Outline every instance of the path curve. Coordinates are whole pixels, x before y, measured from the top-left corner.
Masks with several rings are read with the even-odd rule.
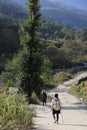
[[[46,106],[42,106],[42,104],[40,105],[35,105],[36,109],[37,115],[33,120],[34,124],[34,129],[37,130],[87,130],[87,107],[83,104],[81,104],[79,100],[75,97],[67,93],[67,91],[72,83],[77,81],[82,77],[83,77],[87,76],[87,73],[83,73],[85,74],[80,74],[79,76],[72,80],[70,80],[66,82],[64,82],[64,84],[57,87],[56,88],[51,90],[46,93],[49,95],[54,95],[54,93],[58,92],[59,94],[59,96],[61,100],[62,105],[62,109],[61,113],[62,112],[59,117],[59,124],[54,124],[54,119],[53,121],[52,113],[50,107],[50,103],[46,103],[48,104]]]

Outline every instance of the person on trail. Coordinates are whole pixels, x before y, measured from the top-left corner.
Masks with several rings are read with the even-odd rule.
[[[61,109],[61,105],[60,100],[57,93],[56,95],[55,93],[54,97],[51,102],[51,108],[53,117],[55,121],[53,122],[56,123],[58,124],[60,111]]]
[[[41,98],[42,100],[43,106],[46,105],[47,95],[45,90],[42,90],[41,94]]]

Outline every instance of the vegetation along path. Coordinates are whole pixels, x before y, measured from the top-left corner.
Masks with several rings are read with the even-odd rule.
[[[63,85],[58,86],[58,87],[47,92],[47,94],[53,96],[55,92],[58,92],[59,94],[59,96],[61,100],[62,105],[62,109],[61,113],[59,117],[60,118],[59,120],[59,124],[54,124],[54,121],[52,116],[50,107],[50,103],[46,103],[48,104],[46,106],[38,105],[34,106],[36,107],[37,116],[35,117],[34,118],[34,129],[39,130],[58,130],[56,129],[61,130],[87,130],[87,106],[83,105],[85,104],[80,103],[80,101],[78,99],[71,95],[67,93],[67,91],[70,86],[74,81],[78,81],[81,77],[85,77],[87,74],[87,73],[86,73],[79,75],[79,76],[72,80],[66,82],[65,81]]]

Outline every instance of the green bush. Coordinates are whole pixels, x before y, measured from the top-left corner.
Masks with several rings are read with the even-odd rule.
[[[55,74],[53,79],[55,84],[57,85],[62,83],[67,80],[71,78],[71,75],[68,73],[64,72],[60,72]]]
[[[33,91],[31,97],[33,99],[37,101],[39,100],[37,94],[36,95],[35,91]]]
[[[78,96],[78,94],[76,90],[77,88],[76,84],[73,84],[68,91],[69,93],[73,95]]]
[[[21,127],[25,128],[31,125],[32,123],[32,118],[34,115],[34,110],[29,106],[27,101],[26,100],[26,95],[21,94],[17,94],[17,93],[11,95],[7,95],[4,93],[0,93],[0,128],[1,126],[0,130],[14,130],[16,128],[23,128]]]
[[[86,82],[84,81],[83,81],[79,84],[73,84],[68,91],[69,93],[78,97],[80,97],[84,99],[85,100],[87,100],[87,80]]]
[[[6,90],[10,89],[8,88],[11,87],[13,86],[13,83],[11,79],[8,79],[5,85]]]

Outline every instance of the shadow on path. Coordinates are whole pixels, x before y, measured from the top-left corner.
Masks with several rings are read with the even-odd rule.
[[[47,128],[48,129],[41,128],[43,129],[35,127],[31,130],[51,130],[53,129],[49,129]]]
[[[62,106],[62,110],[87,110],[87,106],[78,106],[74,105],[76,106]]]
[[[83,124],[58,124],[60,125],[64,125],[73,126],[77,126],[84,127],[82,126],[87,127],[87,125]]]

